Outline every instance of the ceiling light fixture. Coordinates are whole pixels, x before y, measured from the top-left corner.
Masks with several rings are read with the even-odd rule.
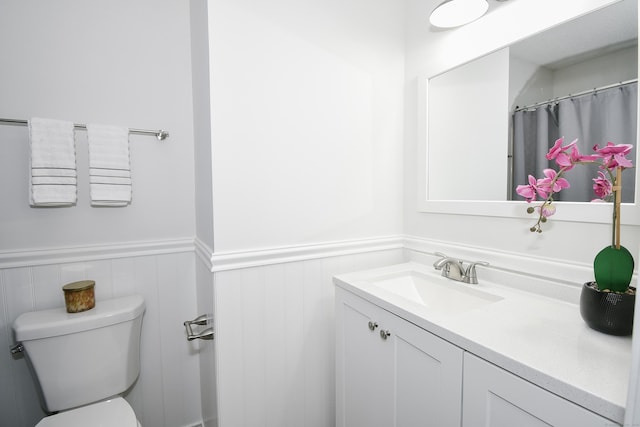
[[[434,9],[430,16],[430,23],[435,26],[441,28],[451,28],[467,24],[483,16],[487,11],[489,6],[487,0],[446,0]]]

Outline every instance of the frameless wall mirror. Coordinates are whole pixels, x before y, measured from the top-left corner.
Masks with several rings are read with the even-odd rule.
[[[509,200],[521,200],[512,189],[518,184],[526,184],[527,175],[542,176],[541,170],[550,166],[543,157],[558,137],[564,136],[566,144],[578,138],[582,154],[590,154],[594,144],[604,145],[608,142],[637,144],[637,79],[638,59],[637,36],[638,21],[637,0],[623,0],[519,41],[482,57],[430,78],[427,87],[425,199],[421,210],[428,212],[467,213],[513,216],[515,211]],[[597,172],[586,167],[573,169],[567,177],[572,183],[571,191],[563,191],[564,200],[570,204],[583,205],[592,199],[592,179]],[[636,175],[634,169],[625,171],[624,202],[635,207]],[[625,216],[623,211],[623,221],[633,224],[639,215]],[[585,214],[583,220],[599,222],[598,215]],[[456,159],[454,169],[450,161],[452,154]],[[468,209],[469,203],[474,203],[476,209]],[[578,212],[577,207],[566,212]],[[634,149],[632,159],[638,157]]]

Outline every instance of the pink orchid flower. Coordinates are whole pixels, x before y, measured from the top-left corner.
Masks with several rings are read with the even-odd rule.
[[[612,185],[603,172],[599,171],[598,173],[598,177],[592,179],[594,183],[593,188],[595,195],[600,198],[600,200],[604,199],[611,194],[612,189]]]
[[[561,137],[555,141],[554,145],[549,151],[546,155],[547,160],[552,160],[557,158],[557,156],[564,152],[567,148],[569,148],[575,144],[577,140],[575,140],[570,144],[564,147],[562,147],[562,145],[564,141],[564,137]]]
[[[576,145],[579,139],[576,139],[566,146],[562,146],[564,138],[559,138],[546,155],[547,160],[555,160],[557,165],[567,171],[573,168],[576,163],[585,162],[591,162],[601,157],[596,155],[592,156],[581,155]]]
[[[543,172],[546,178],[539,179],[537,182],[537,191],[541,198],[547,199],[550,193],[555,193],[560,191],[563,189],[571,187],[569,183],[565,178],[559,177],[557,172],[552,169],[545,169]]]
[[[537,188],[537,181],[535,177],[529,174],[528,179],[529,185],[518,185],[516,189],[517,194],[525,198],[528,203],[536,200]]]
[[[593,147],[595,154],[591,155],[581,155],[577,147],[577,139],[563,147],[564,138],[558,138],[553,146],[546,155],[546,160],[554,160],[559,167],[558,171],[551,169],[544,169],[544,178],[537,179],[531,175],[528,176],[528,185],[518,185],[516,189],[517,194],[526,198],[528,203],[536,200],[537,195],[544,201],[540,206],[526,208],[528,213],[538,212],[538,221],[529,231],[542,233],[542,224],[555,213],[556,209],[552,203],[554,194],[570,186],[569,182],[563,177],[564,173],[573,168],[576,164],[597,163],[601,169],[598,173],[598,177],[593,179],[593,188],[597,198],[592,202],[606,202],[612,192],[612,184],[605,173],[611,174],[610,169],[618,167],[624,168],[633,167],[632,161],[625,157],[632,151],[633,146],[628,144],[614,144],[610,142],[602,149],[597,145]]]
[[[624,168],[634,167],[632,161],[626,158],[626,155],[630,153],[633,147],[631,144],[614,144],[609,141],[605,147],[601,148],[598,145],[594,146],[594,151],[603,158],[603,166],[610,169],[620,166]]]
[[[572,164],[571,168],[577,163],[589,163],[598,160],[601,156],[596,154],[594,155],[584,155],[580,154],[578,148],[574,145],[571,149],[571,153],[570,157]]]

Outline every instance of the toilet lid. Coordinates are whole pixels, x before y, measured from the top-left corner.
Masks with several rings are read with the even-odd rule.
[[[52,415],[41,420],[35,427],[137,427],[138,423],[134,412],[130,405],[121,397],[112,399]]]

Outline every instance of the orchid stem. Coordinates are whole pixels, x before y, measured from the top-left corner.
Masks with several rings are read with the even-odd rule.
[[[620,243],[621,227],[620,220],[621,198],[622,179],[621,168],[619,165],[616,169],[615,185],[613,185],[615,206],[613,216],[614,214],[613,223],[614,221],[613,233],[612,246],[619,250],[621,245]]]

